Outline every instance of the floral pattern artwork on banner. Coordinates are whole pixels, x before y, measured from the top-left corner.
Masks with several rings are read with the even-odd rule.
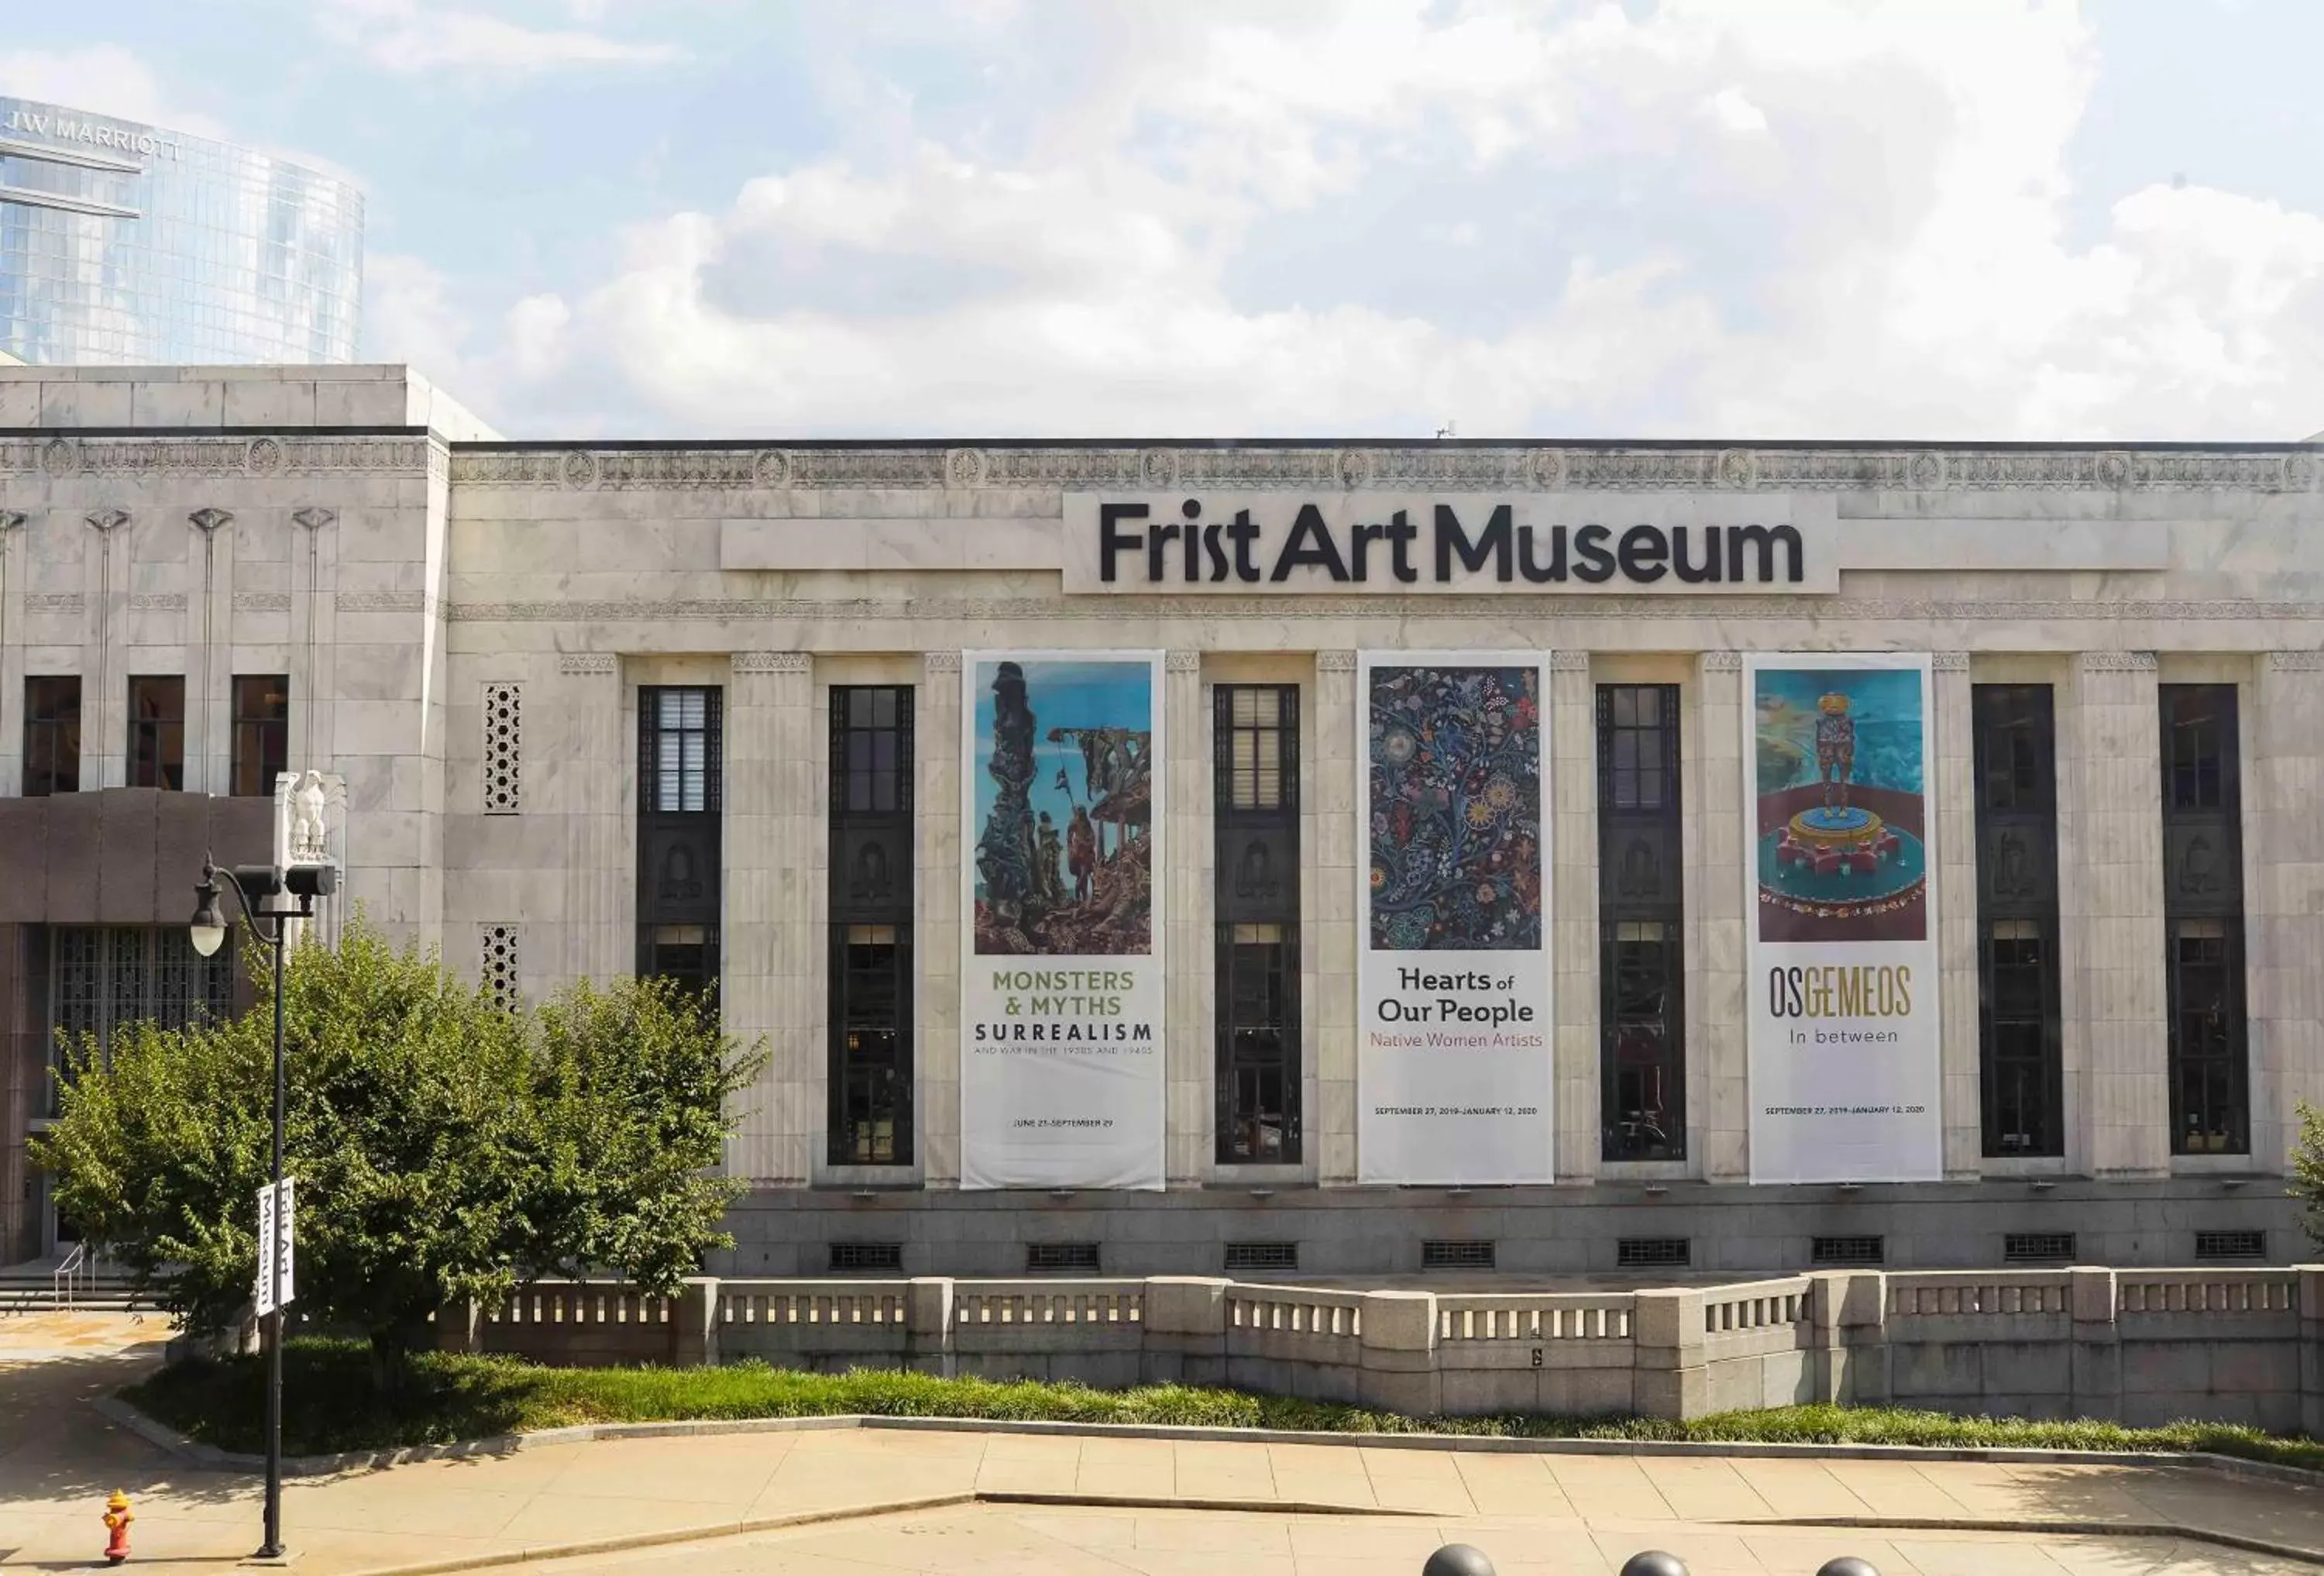
[[[1541,705],[1538,670],[1530,667],[1375,667],[1370,670],[1370,948],[1376,952],[1537,951],[1543,942]]]

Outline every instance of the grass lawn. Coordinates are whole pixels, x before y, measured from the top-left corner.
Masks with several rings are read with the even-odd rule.
[[[364,1343],[301,1337],[285,1350],[285,1452],[293,1455],[456,1441],[585,1423],[862,1415],[1192,1425],[1359,1433],[1717,1442],[1852,1442],[2163,1452],[2204,1451],[2324,1470],[2324,1443],[2274,1436],[2249,1428],[2197,1422],[2136,1429],[2108,1423],[1967,1419],[1931,1412],[1813,1405],[1724,1414],[1691,1422],[1541,1416],[1416,1418],[1289,1397],[1172,1385],[1108,1392],[1069,1384],[941,1378],[881,1369],[827,1376],[748,1364],[697,1369],[555,1369],[497,1358],[418,1353],[401,1395],[392,1402],[374,1394]],[[191,1437],[232,1452],[263,1449],[263,1362],[254,1357],[168,1369],[123,1393],[129,1402]]]

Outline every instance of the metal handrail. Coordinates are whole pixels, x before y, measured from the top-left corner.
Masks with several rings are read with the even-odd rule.
[[[52,1304],[61,1311],[69,1311],[73,1305],[74,1290],[76,1279],[87,1279],[94,1290],[94,1265],[90,1262],[86,1242],[77,1243],[52,1274]]]

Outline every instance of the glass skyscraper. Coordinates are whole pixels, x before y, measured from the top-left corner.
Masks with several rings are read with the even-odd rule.
[[[349,183],[257,151],[42,103],[0,97],[0,350],[34,364],[306,364],[353,362],[356,354],[362,257],[363,198]]]

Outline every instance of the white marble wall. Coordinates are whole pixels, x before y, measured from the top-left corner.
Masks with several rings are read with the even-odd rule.
[[[1597,1175],[1600,1154],[1600,926],[1599,920],[1595,691],[1587,652],[1552,652],[1548,696],[1545,697],[1546,773],[1551,799],[1549,919],[1553,985],[1554,1111],[1556,1127],[1554,1175],[1561,1180],[1582,1181]]]
[[[1316,874],[1312,935],[1317,972],[1309,1008],[1317,1028],[1317,1101],[1309,1108],[1305,1143],[1316,1158],[1318,1179],[1325,1184],[1353,1182],[1355,1175],[1357,994],[1355,974],[1360,943],[1357,875],[1360,855],[1356,826],[1359,737],[1356,659],[1353,650],[1319,650],[1309,727],[1314,739],[1315,773],[1307,786],[1316,810],[1313,858]]]
[[[1934,806],[1935,922],[1941,977],[1939,991],[1944,1172],[1948,1177],[1974,1177],[1979,1171],[1981,1148],[1977,897],[1973,714],[1969,662],[1966,652],[1938,652],[1933,655],[1931,681],[1935,758],[1926,767]]]
[[[918,1160],[924,1178],[932,1186],[957,1185],[960,1172],[961,976],[964,866],[963,823],[962,739],[969,710],[959,651],[938,651],[924,656],[915,714],[918,915],[915,933],[919,991],[916,1016]]]
[[[2264,1170],[2284,1166],[2299,1136],[2296,1109],[2301,1101],[2324,1108],[2324,651],[2276,651],[2259,661],[2255,677],[2255,707],[2244,731],[2255,765],[2245,787],[2246,912],[2250,991],[2248,1004],[2253,1062],[2253,1160]]]
[[[1704,1099],[1695,1100],[1689,1112],[1691,1157],[1699,1157],[1698,1175],[1711,1181],[1742,1181],[1748,1177],[1748,1108],[1747,1084],[1746,923],[1742,860],[1752,841],[1743,821],[1743,678],[1739,657],[1731,651],[1703,654],[1697,677],[1699,728],[1683,741],[1700,761],[1700,789],[1691,818],[1699,831],[1688,842],[1690,854],[1700,858],[1686,872],[1686,1017],[1690,1064],[1702,1066]]]
[[[2081,1037],[2088,1071],[2078,1122],[2087,1135],[2089,1166],[2098,1175],[2154,1175],[2169,1170],[2168,1107],[2157,664],[2152,651],[2102,651],[2083,655],[2070,708],[2080,813],[2079,876],[2063,917],[2065,968],[2077,978],[2080,1019],[2068,1021],[2066,1034]]]
[[[814,662],[804,651],[752,651],[733,655],[726,697],[724,849],[722,1000],[728,1030],[748,1046],[763,1042],[769,1062],[744,1096],[744,1115],[729,1143],[727,1169],[758,1184],[797,1184],[813,1175],[814,1150],[826,1126],[820,1101],[824,1046],[819,1030],[825,991],[822,873],[827,856],[823,810],[827,790],[818,764],[825,748],[817,734]]]
[[[1162,706],[1162,777],[1165,865],[1157,880],[1161,893],[1165,976],[1166,1181],[1173,1186],[1197,1184],[1210,1173],[1215,1130],[1214,844],[1212,741],[1214,726],[1199,651],[1173,650],[1165,654]]]

